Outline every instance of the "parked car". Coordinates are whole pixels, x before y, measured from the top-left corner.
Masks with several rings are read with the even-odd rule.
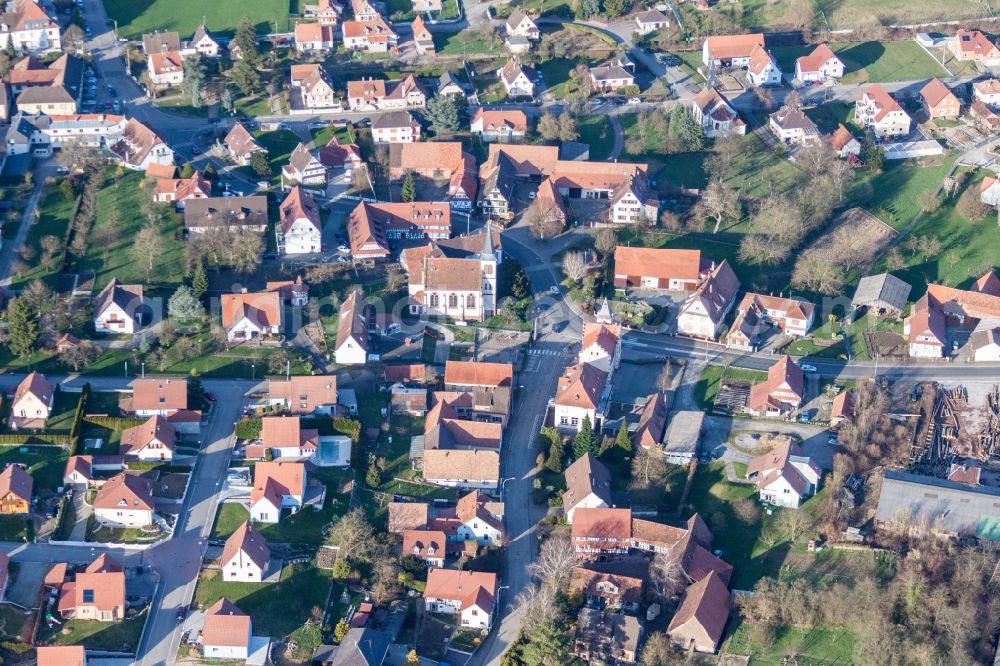
[[[553,294],[558,295],[561,293],[559,288],[558,285],[552,285],[550,288],[550,292]]]
[[[809,373],[813,373],[817,372],[817,368],[810,364],[801,364],[800,366],[803,371]]]
[[[344,244],[340,244],[337,248],[339,252],[346,254],[350,252],[350,248]]]
[[[178,622],[182,621],[186,618],[187,612],[187,608],[184,606],[178,606],[176,613],[176,618]]]

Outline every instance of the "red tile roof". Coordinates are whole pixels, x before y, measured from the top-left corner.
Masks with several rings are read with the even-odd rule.
[[[554,399],[555,404],[568,407],[577,407],[585,409],[596,409],[608,376],[606,372],[589,363],[580,363],[574,366],[567,367],[559,380],[556,395]]]
[[[674,279],[678,280],[695,281],[699,279],[701,271],[701,250],[662,249],[618,246],[615,251],[615,274],[636,277],[654,277],[664,280]]]
[[[10,494],[21,500],[30,504],[33,490],[33,478],[25,469],[15,462],[6,467],[0,475],[0,498],[5,498]]]
[[[717,59],[749,58],[755,47],[764,47],[765,42],[763,33],[750,34],[719,36],[711,36],[706,39],[707,47],[710,58]]]
[[[188,404],[187,379],[136,379],[133,383],[133,389],[131,407],[133,411],[148,410],[170,410],[187,409]]]
[[[802,72],[816,72],[831,59],[839,59],[826,43],[822,43],[815,48],[812,52],[805,56],[799,57],[796,62],[798,69]]]
[[[448,360],[445,367],[444,384],[451,386],[512,386],[513,366],[508,363],[489,363],[485,362]]]
[[[150,481],[146,478],[122,472],[109,480],[99,489],[92,506],[96,509],[104,509],[153,510],[153,500]]]
[[[247,557],[262,569],[266,567],[270,558],[270,551],[266,540],[254,526],[249,521],[245,521],[226,541],[220,560],[223,568],[242,551]]]
[[[220,599],[206,611],[202,633],[203,644],[207,646],[248,647],[251,628],[251,619],[225,598]]]
[[[698,582],[688,587],[680,606],[669,624],[667,631],[669,635],[684,628],[687,624],[692,623],[700,627],[709,638],[717,645],[721,639],[728,618],[730,596],[727,588],[718,575],[713,572]]]

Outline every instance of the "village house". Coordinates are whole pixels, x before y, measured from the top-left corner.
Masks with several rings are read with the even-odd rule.
[[[459,404],[458,399],[451,405],[462,415],[473,420],[499,423],[505,426],[509,413],[513,383],[513,369],[512,364],[470,361],[459,361],[450,359],[446,362],[443,382],[446,390],[457,398],[464,393],[471,394],[471,399],[467,405]],[[440,391],[435,395],[445,395]]]
[[[746,478],[755,480],[758,493],[762,502],[786,508],[798,508],[803,501],[817,492],[822,473],[820,469],[787,435],[784,442],[778,445],[772,450],[751,460],[747,465]]]
[[[519,110],[487,110],[480,107],[473,114],[470,123],[470,131],[486,142],[519,142],[523,139],[527,131],[527,118],[524,112]]]
[[[961,109],[961,104],[957,96],[937,78],[932,78],[920,91],[922,107],[930,119],[947,119],[952,120],[959,117]]]
[[[668,408],[666,394],[661,392],[655,392],[646,397],[646,401],[641,412],[635,431],[631,435],[631,441],[634,447],[648,448],[660,447],[664,439],[667,421]]]
[[[614,563],[590,563],[572,568],[570,590],[581,594],[588,606],[635,613],[639,610],[645,576],[631,575],[615,571]]]
[[[730,136],[743,136],[746,132],[746,125],[734,108],[713,87],[705,87],[692,101],[691,109],[696,121],[700,123],[707,137]]]
[[[645,175],[639,173],[623,180],[615,189],[610,199],[608,211],[608,221],[617,224],[626,224],[653,223],[658,220],[659,200],[654,190],[650,187]]]
[[[464,97],[467,93],[467,86],[458,79],[451,71],[445,70],[443,74],[439,77],[437,84],[437,94],[440,96],[460,96]]]
[[[282,301],[296,307],[305,307],[309,301],[309,285],[303,281],[301,274],[294,280],[267,281],[265,286],[267,291],[272,291],[278,293]]]
[[[614,285],[616,289],[626,289],[635,288],[672,291],[694,291],[707,272],[708,266],[703,266],[700,250],[689,250],[630,247],[620,245],[615,249],[614,260]]]
[[[330,415],[334,413],[337,403],[337,384],[336,377],[332,375],[315,375],[311,376],[291,376],[287,379],[268,379],[268,401],[270,405],[279,407],[293,415]]]
[[[751,52],[750,60],[747,66],[748,80],[756,87],[781,85],[782,73],[775,58],[762,46],[755,46]]]
[[[977,81],[972,84],[973,94],[974,99],[982,102],[989,107],[995,107],[1000,106],[1000,80],[993,78]]]
[[[714,267],[708,275],[685,300],[680,309],[677,319],[677,333],[683,335],[716,340],[726,316],[735,303],[736,296],[740,288],[739,280],[726,260]]]
[[[98,523],[104,526],[120,528],[139,528],[148,526],[153,523],[154,504],[151,483],[147,478],[122,472],[110,479],[99,488],[93,503],[94,515]]]
[[[764,49],[765,44],[764,35],[759,33],[752,34],[715,36],[707,37],[703,43],[702,50],[702,62],[707,67],[743,67],[749,65],[755,49]]]
[[[229,342],[241,343],[279,334],[282,327],[282,307],[279,292],[252,292],[254,293],[224,294],[220,296],[222,315],[222,324]]]
[[[769,127],[774,135],[785,144],[808,145],[820,141],[820,134],[817,125],[799,108],[784,106],[780,109],[769,115]]]
[[[306,469],[302,462],[259,462],[253,467],[254,482],[249,505],[251,519],[256,522],[271,524],[278,523],[283,512],[287,509],[294,514],[303,507],[306,485]]]
[[[570,212],[565,203],[562,195],[555,187],[551,178],[547,177],[541,183],[536,191],[535,200],[529,205],[529,210],[535,210],[543,219],[558,224],[559,228],[564,228],[570,216]]]
[[[434,55],[435,51],[435,47],[432,34],[425,24],[421,16],[417,15],[411,23],[411,27],[413,35],[413,41],[418,54],[423,55]],[[435,1],[440,2],[440,0]]]
[[[405,178],[407,174],[413,174],[416,185],[439,189],[442,195],[446,196],[451,207],[456,209],[471,210],[477,194],[476,162],[474,157],[463,150],[462,143],[457,141],[434,141],[390,146],[389,163],[389,176],[391,180],[398,181]]]
[[[59,24],[53,19],[33,0],[15,0],[7,5],[7,9],[0,24],[0,42],[21,53],[38,53],[59,52],[62,48]]]
[[[353,15],[356,20],[361,21],[374,21],[380,18],[380,14],[370,0],[350,0]]]
[[[58,594],[57,610],[64,619],[87,620],[106,622],[116,622],[125,619],[126,578],[122,565],[104,553],[87,566],[85,570],[75,574],[74,580],[57,582]]]
[[[573,366],[566,367],[559,380],[555,396],[553,400],[555,426],[560,429],[578,431],[582,428],[584,420],[588,418],[595,431],[600,427],[598,411],[601,405],[601,398],[609,377],[608,373],[593,365],[581,362]]]
[[[1000,116],[984,103],[976,98],[969,107],[969,117],[974,121],[974,125],[986,133],[991,133],[1000,132]]]
[[[322,65],[318,64],[296,64],[291,66],[290,75],[292,106],[294,110],[315,111],[332,109],[339,110],[341,105],[332,86],[327,82]]]
[[[610,472],[606,466],[595,458],[588,452],[567,467],[564,473],[566,490],[562,494],[563,509],[566,517],[566,522],[572,526],[575,511],[579,508],[606,508],[612,506],[612,496]]]
[[[10,94],[15,98],[17,110],[24,115],[44,114],[50,116],[76,115],[83,88],[84,63],[79,59],[66,53],[53,61],[47,62],[36,56],[27,56],[13,64],[6,76],[10,89]],[[5,120],[10,117],[9,108],[4,108],[0,115]],[[5,97],[2,106],[7,106]]]
[[[445,203],[414,202],[410,203],[378,203],[360,202],[348,216],[347,231],[354,262],[387,259],[391,253],[389,241],[423,238],[433,240],[449,238],[451,232],[450,207]]]
[[[232,127],[227,134],[223,141],[223,145],[230,160],[240,165],[248,165],[253,152],[261,152],[267,155],[267,150],[257,142],[255,138],[251,135],[241,123],[237,122]]]
[[[413,75],[407,75],[399,79],[390,81],[370,78],[348,82],[347,87],[348,106],[351,111],[389,111],[425,108],[428,95],[426,91]]]
[[[261,582],[270,562],[270,550],[267,542],[249,520],[243,523],[226,541],[219,563],[225,582]]]
[[[424,602],[426,611],[459,615],[459,626],[468,628],[490,630],[492,623],[496,597],[498,592],[496,573],[449,570],[436,568],[428,572],[426,587],[424,593]]]
[[[202,652],[207,659],[248,660],[252,637],[252,619],[225,598],[221,598],[205,611],[204,622],[201,631]]]
[[[538,27],[534,20],[517,6],[511,13],[504,25],[505,34],[509,37],[518,36],[532,41],[540,39],[540,32]]]
[[[85,648],[81,645],[70,645],[68,646],[38,646],[36,649],[37,666],[87,666]]]
[[[444,567],[446,552],[446,538],[444,532],[433,530],[405,530],[403,534],[401,557],[412,557],[424,563],[430,567]]]
[[[367,361],[369,345],[368,336],[368,328],[365,317],[365,310],[366,304],[363,294],[358,290],[352,290],[348,296],[341,305],[338,318],[338,327],[335,348],[335,360],[338,365],[364,365]]]
[[[357,169],[362,167],[363,163],[359,146],[355,144],[343,144],[334,136],[327,145],[319,149],[318,156],[321,163],[332,177],[349,176]]]
[[[403,414],[413,416],[424,416],[428,408],[428,392],[426,388],[410,387],[400,384],[391,386],[389,409],[392,414]]]
[[[831,136],[830,141],[831,147],[839,158],[846,159],[850,155],[859,156],[861,151],[861,142],[841,123]]]
[[[384,19],[376,14],[373,18],[366,20],[355,20],[345,21],[342,25],[342,31],[344,46],[347,51],[359,51],[369,53],[385,53],[396,50],[398,36]]]
[[[669,19],[660,11],[654,9],[652,10],[642,11],[635,14],[636,32],[641,35],[645,35],[665,29],[670,25]]]
[[[836,428],[846,421],[853,421],[855,415],[854,406],[853,391],[847,390],[843,390],[834,397],[831,407],[830,420],[831,428]]]
[[[586,662],[624,664],[630,664],[636,662],[643,627],[635,616],[606,612],[586,607],[579,610],[573,642],[573,654]]]
[[[294,185],[279,206],[279,223],[276,227],[277,245],[279,253],[287,256],[320,252],[322,245],[322,225],[319,208],[311,196],[298,185]]]
[[[730,611],[730,593],[725,583],[714,572],[687,588],[683,598],[667,629],[668,636],[683,649],[707,653],[714,653],[721,642]]]
[[[726,347],[756,352],[759,337],[764,326],[778,327],[785,335],[796,337],[804,337],[813,326],[816,307],[811,303],[798,299],[778,297],[747,292],[737,308],[738,314],[726,337]]]
[[[927,292],[913,306],[910,316],[904,319],[903,333],[908,339],[910,357],[941,358],[948,348],[947,329],[948,324],[966,327],[975,330],[984,323],[991,328],[1000,317],[1000,283],[990,270],[967,291],[935,284],[928,285]]]
[[[860,126],[871,130],[878,138],[907,136],[910,131],[910,118],[892,96],[880,84],[871,84],[863,89],[862,94],[857,98],[855,108],[855,122]]]
[[[121,284],[114,277],[99,293],[94,302],[94,312],[93,321],[95,333],[104,333],[133,335],[142,324],[144,299],[142,284]]]
[[[535,91],[535,83],[537,75],[533,68],[521,65],[516,58],[509,58],[506,64],[496,72],[508,97],[534,97]]]
[[[969,339],[969,346],[971,350],[970,360],[977,362],[993,362],[1000,361],[1000,326],[994,326],[977,329],[973,332]]]
[[[500,472],[499,451],[487,449],[459,449],[437,448],[424,451],[422,461],[423,476],[426,482],[441,486],[469,490],[495,490],[499,488]]]
[[[112,144],[109,149],[118,157],[126,168],[136,171],[146,171],[148,167],[155,164],[164,165],[172,165],[174,161],[174,155],[173,151],[166,142],[148,127],[134,118],[130,118],[126,123],[117,141]]]
[[[375,144],[397,144],[414,143],[420,139],[422,130],[420,125],[409,111],[402,110],[382,113],[373,119],[371,124],[372,132],[372,139]]]
[[[334,26],[317,23],[296,23],[294,30],[294,41],[296,49],[300,54],[308,54],[325,53],[335,48],[335,41]]]
[[[30,514],[33,488],[33,478],[20,464],[12,463],[7,466],[0,475],[0,515]]]
[[[197,27],[189,41],[182,43],[181,48],[182,55],[192,55],[196,54],[201,57],[208,58],[215,58],[221,55],[220,43],[208,32],[204,22]]]
[[[979,188],[981,201],[987,205],[996,206],[1000,203],[1000,179],[993,176],[986,176],[980,183]]]
[[[147,70],[150,82],[155,88],[164,88],[181,85],[184,77],[183,57],[181,53],[179,34],[175,32],[158,32],[144,34],[142,40],[143,48],[147,58]]]
[[[947,39],[947,48],[958,61],[971,61],[989,67],[1000,65],[1000,49],[981,32],[977,30],[971,30],[959,29],[955,35]]]
[[[472,491],[460,498],[453,509],[445,508],[438,511],[436,516],[431,522],[433,527],[440,527],[451,541],[461,542],[474,541],[483,546],[502,546],[504,541],[503,519],[505,511],[504,503],[494,501],[479,491]]]
[[[795,78],[802,83],[809,83],[831,79],[839,79],[844,76],[845,68],[844,64],[840,59],[826,43],[821,43],[810,53],[796,59],[795,68]]]
[[[69,457],[65,467],[63,481],[64,485],[75,484],[83,484],[89,486],[100,485],[101,481],[96,476],[95,472],[119,472],[123,470],[125,465],[124,457],[112,455],[103,456],[78,455]]]
[[[164,416],[157,415],[151,417],[143,424],[123,430],[120,441],[120,454],[125,457],[145,461],[159,461],[172,460],[176,441],[176,431],[174,427]]]
[[[590,84],[593,91],[600,93],[614,92],[624,87],[636,85],[634,75],[617,64],[613,63],[604,63],[604,64],[589,68]]]
[[[786,354],[769,367],[767,379],[752,386],[744,409],[752,415],[767,417],[784,417],[800,406],[805,398],[805,383],[803,370]]]
[[[585,555],[601,555],[624,554],[628,552],[631,536],[631,510],[627,508],[577,507],[574,512],[571,537],[576,552]]]
[[[190,178],[160,178],[155,181],[153,192],[153,200],[158,203],[174,203],[177,211],[184,211],[186,200],[200,198],[208,198],[211,194],[211,183],[203,177],[201,171],[195,171]]]
[[[469,251],[459,252],[457,256],[448,256],[433,246],[406,252],[404,267],[408,274],[409,308],[411,313],[447,317],[464,321],[483,321],[495,313],[500,260],[494,247],[492,231],[487,227],[486,233],[476,236],[483,243],[479,252]]]
[[[307,148],[304,143],[299,143],[289,156],[289,162],[282,167],[281,175],[283,188],[289,185],[304,185],[318,187],[326,186],[327,176],[326,168],[314,152]]]
[[[14,393],[10,408],[9,426],[13,431],[23,427],[31,428],[44,427],[45,422],[52,414],[55,396],[55,387],[41,374],[33,370],[27,377],[19,383]]]
[[[315,454],[319,444],[319,435],[318,430],[301,428],[300,416],[272,416],[261,418],[261,424],[260,443],[267,449],[272,451],[275,459],[292,458],[310,458]]]
[[[133,390],[131,394],[125,394],[119,401],[119,409],[121,413],[130,417],[143,418],[159,415],[167,418],[178,433],[197,434],[200,430],[201,411],[188,409],[188,384],[186,379],[136,379],[133,383]]]

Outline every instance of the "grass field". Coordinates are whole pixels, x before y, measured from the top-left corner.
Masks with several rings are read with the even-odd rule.
[[[142,187],[144,174],[140,172],[128,172],[119,177],[110,169],[97,197],[98,205],[97,219],[88,236],[87,250],[77,269],[94,271],[96,275],[94,296],[114,277],[123,283],[144,283],[147,289],[158,287],[174,287],[181,282],[183,275],[184,242],[178,238],[183,220],[171,209],[165,213],[163,223],[158,225],[163,249],[156,256],[149,280],[142,262],[136,260],[133,250],[133,242],[136,235],[148,222],[143,213],[145,203],[151,196],[148,189]]]
[[[723,378],[756,382],[766,378],[765,372],[732,368],[714,365],[707,365],[703,371],[695,388],[695,396],[703,410],[710,411],[721,384]]]
[[[259,34],[290,30],[288,18],[289,0],[257,0],[250,4],[235,0],[193,0],[180,4],[164,0],[105,0],[104,4],[109,18],[117,20],[119,36],[131,39],[141,39],[143,33],[155,31],[178,31],[182,39],[189,38],[198,25],[204,20],[210,32],[221,35],[231,35],[240,19],[247,15],[255,24]]]
[[[873,16],[884,24],[911,24],[931,22],[941,19],[949,21],[977,17],[988,16],[987,4],[974,0],[936,0],[932,2],[925,0],[880,0],[873,2],[865,0],[815,0],[815,4],[825,15],[831,29],[843,29],[854,27],[858,21]]]
[[[845,75],[840,82],[844,84],[853,84],[869,82],[909,81],[948,75],[947,71],[914,41],[871,42],[832,44],[832,48],[845,64]],[[772,51],[784,72],[794,72],[796,58],[812,51],[814,46],[773,47]]]
[[[146,614],[132,619],[114,623],[86,620],[66,620],[61,626],[56,624],[56,630],[50,633],[46,630],[43,623],[39,636],[39,643],[46,645],[83,645],[90,650],[121,650],[132,651],[138,648],[139,643],[146,618]]]
[[[253,135],[263,147],[267,149],[271,173],[270,179],[274,184],[279,182],[282,167],[286,164],[291,153],[300,142],[299,138],[292,132],[287,130],[280,130],[271,132],[252,131]],[[236,170],[255,180],[259,178],[250,165],[238,167]]]
[[[33,478],[35,490],[44,489],[53,491],[62,484],[63,472],[68,455],[58,446],[31,445],[26,447],[16,446],[0,446],[0,470],[13,463],[19,463],[24,465]]]
[[[468,29],[458,32],[437,32],[433,34],[436,53],[442,55],[489,54],[501,54],[505,51],[502,42],[498,40],[488,43],[483,37],[481,33],[475,30]]]
[[[751,655],[751,663],[763,666],[783,666],[788,663],[788,655],[794,655],[801,663],[818,664],[847,664],[853,662],[855,637],[852,633],[844,629],[806,629],[791,627],[784,627],[778,630],[774,640],[765,645],[760,644],[752,638],[750,628],[737,619],[732,623],[735,627],[730,629],[731,634],[723,645],[723,651],[731,654]]]
[[[207,607],[224,597],[250,616],[256,631],[273,639],[286,636],[304,624],[314,607],[323,608],[331,582],[328,573],[306,564],[285,565],[278,583],[252,583],[224,582],[218,571],[203,571],[199,579],[195,594],[196,602]]]
[[[911,236],[937,238],[941,244],[941,251],[929,256],[922,250],[909,251],[905,249],[901,250],[905,263],[905,268],[894,273],[915,287],[910,296],[912,301],[922,295],[928,282],[937,282],[951,286],[966,287],[989,268],[996,269],[1000,266],[1000,229],[993,211],[981,220],[967,221],[956,212],[955,207],[958,197],[948,198],[936,213],[923,215],[911,232]],[[967,187],[977,188],[983,174],[971,179]],[[886,270],[884,259],[875,269]]]
[[[920,211],[919,197],[922,192],[939,187],[950,170],[955,157],[945,156],[913,160],[888,161],[881,173],[873,174],[866,171],[859,172],[860,177],[854,181],[848,198],[862,205],[892,227],[899,230],[911,222]]]
[[[47,282],[50,287],[54,287],[55,276],[60,264],[62,252],[47,265],[42,262],[42,250],[40,242],[43,237],[52,235],[64,242],[69,225],[71,221],[76,202],[75,198],[71,200],[66,200],[57,187],[46,186],[47,190],[38,207],[39,215],[37,222],[32,224],[28,233],[26,244],[34,250],[34,258],[27,262],[31,267],[21,271],[12,271],[11,280],[12,289],[19,290],[35,279],[41,279]],[[19,260],[15,260],[14,265],[17,266]]]
[[[582,117],[578,122],[579,141],[586,143],[590,146],[590,161],[601,161],[606,160],[614,145],[614,132],[608,117],[604,115],[591,115]]]

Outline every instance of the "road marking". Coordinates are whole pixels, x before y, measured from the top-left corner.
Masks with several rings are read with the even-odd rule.
[[[559,356],[562,352],[558,350],[550,350],[534,349],[530,349],[528,353],[534,356]]]

